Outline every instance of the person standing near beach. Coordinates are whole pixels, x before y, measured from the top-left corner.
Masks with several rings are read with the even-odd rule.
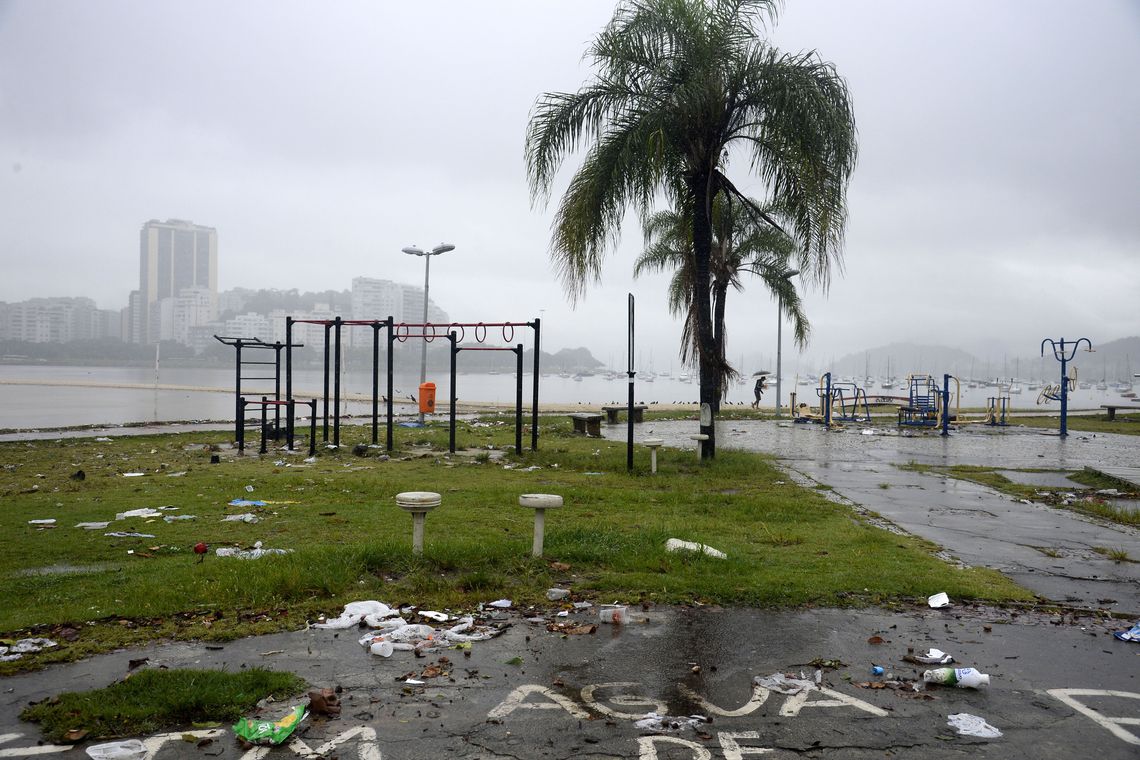
[[[762,375],[757,378],[754,388],[754,393],[755,399],[752,404],[752,408],[757,409],[766,388],[766,375]]]

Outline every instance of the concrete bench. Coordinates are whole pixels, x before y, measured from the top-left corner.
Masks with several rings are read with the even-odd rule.
[[[1112,421],[1115,419],[1116,409],[1134,410],[1138,408],[1128,404],[1112,404],[1110,405],[1100,405],[1101,408],[1106,410],[1107,420]]]
[[[580,433],[594,437],[601,437],[601,422],[603,415],[600,413],[590,413],[581,412],[569,414],[573,424],[573,429],[575,433]]]
[[[605,413],[607,418],[607,423],[613,424],[618,422],[620,413],[629,409],[628,405],[622,405],[620,406],[603,406],[602,409]],[[639,423],[643,422],[643,413],[648,407],[643,404],[638,404],[633,406],[633,423]]]

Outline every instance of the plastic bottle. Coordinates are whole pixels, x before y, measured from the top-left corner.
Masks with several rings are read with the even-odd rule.
[[[927,683],[946,685],[952,685],[962,688],[978,688],[989,683],[989,675],[981,673],[973,668],[939,668],[925,671],[922,679]]]

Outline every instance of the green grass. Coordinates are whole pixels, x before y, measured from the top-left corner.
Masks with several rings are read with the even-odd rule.
[[[90,740],[139,735],[201,723],[236,720],[256,706],[259,701],[271,695],[278,699],[298,694],[306,688],[305,681],[294,674],[251,668],[236,673],[185,669],[146,669],[106,688],[84,692],[68,692],[23,709],[21,719],[40,723],[45,739],[54,742],[67,741],[69,732],[87,732],[84,738]]]
[[[346,601],[368,599],[457,608],[506,595],[520,604],[545,604],[545,588],[567,579],[582,596],[662,603],[708,602],[757,606],[865,604],[924,598],[935,588],[965,600],[1031,599],[1031,595],[992,570],[957,568],[937,559],[929,543],[884,532],[814,490],[783,482],[784,476],[762,455],[722,450],[713,463],[700,463],[689,450],[659,452],[659,474],[648,474],[648,451],[638,450],[636,470],[627,473],[625,444],[571,436],[568,422],[554,417],[544,425],[539,451],[513,454],[513,425],[493,417],[490,423],[462,424],[457,440],[469,455],[447,455],[447,428],[399,429],[393,459],[353,456],[349,450],[369,433],[365,428],[346,428],[338,451],[325,451],[310,465],[299,455],[238,456],[232,449],[213,450],[227,435],[215,433],[0,444],[0,535],[7,536],[0,563],[6,603],[0,606],[0,637],[46,635],[65,645],[0,667],[0,674],[161,638],[222,639],[298,627],[322,612],[335,614]],[[424,555],[410,553],[411,519],[394,505],[394,495],[405,490],[437,490],[444,503],[427,517]],[[517,505],[520,493],[560,493],[567,504],[546,516],[545,558],[530,557],[534,513]],[[292,553],[249,561],[216,557],[217,546],[250,546],[257,540]],[[168,505],[198,519],[166,524],[161,518],[113,521],[119,511]],[[705,543],[728,553],[728,560],[664,552],[664,542],[673,537]],[[250,511],[263,518],[256,524],[221,522],[221,516]],[[264,508],[228,507],[234,497],[266,500]],[[107,531],[75,529],[77,522],[113,520]],[[110,530],[150,533],[156,538],[106,538]],[[190,548],[199,540],[212,550],[200,564]],[[56,528],[39,530],[28,520],[56,518]]]
[[[1108,421],[1106,415],[1077,415],[1071,414],[1067,416],[1067,427],[1069,431],[1076,432],[1107,433],[1130,435],[1140,435],[1140,410],[1136,413],[1123,413],[1118,411],[1113,421]],[[1051,429],[1059,429],[1059,412],[1057,416],[1012,416],[1009,423],[1029,427]]]
[[[1094,492],[1101,489],[1116,488],[1124,496],[1136,498],[1138,494],[1128,493],[1132,485],[1087,469],[1073,473],[1065,472],[1069,479],[1088,488],[1076,489],[1069,487],[1048,487],[1015,483],[992,467],[975,465],[962,465],[948,466],[924,465],[911,462],[901,468],[914,471],[938,473],[948,476],[977,483],[1019,499],[1026,499],[1056,507],[1098,517],[1116,523],[1135,526],[1140,525],[1140,511],[1119,509],[1108,503]],[[1024,472],[1054,472],[1054,470],[1034,469],[1023,469]],[[1003,471],[1010,468],[996,468]]]

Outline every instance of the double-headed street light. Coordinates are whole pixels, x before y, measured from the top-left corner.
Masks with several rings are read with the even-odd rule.
[[[443,243],[428,251],[424,251],[415,246],[403,247],[402,252],[406,254],[425,257],[425,282],[424,289],[423,322],[425,327],[421,332],[426,335],[426,326],[428,319],[430,263],[431,257],[454,250],[455,245]],[[425,337],[421,342],[421,362],[420,383],[421,387],[426,381],[426,357],[427,341]],[[419,423],[424,423],[424,414],[421,410],[419,414]]]
[[[782,293],[778,293],[778,321],[777,344],[776,385],[775,416],[780,418],[781,392],[781,360],[782,324],[783,320],[782,307]],[[789,280],[800,273],[799,270],[793,269],[779,274],[780,278],[784,280]]]

